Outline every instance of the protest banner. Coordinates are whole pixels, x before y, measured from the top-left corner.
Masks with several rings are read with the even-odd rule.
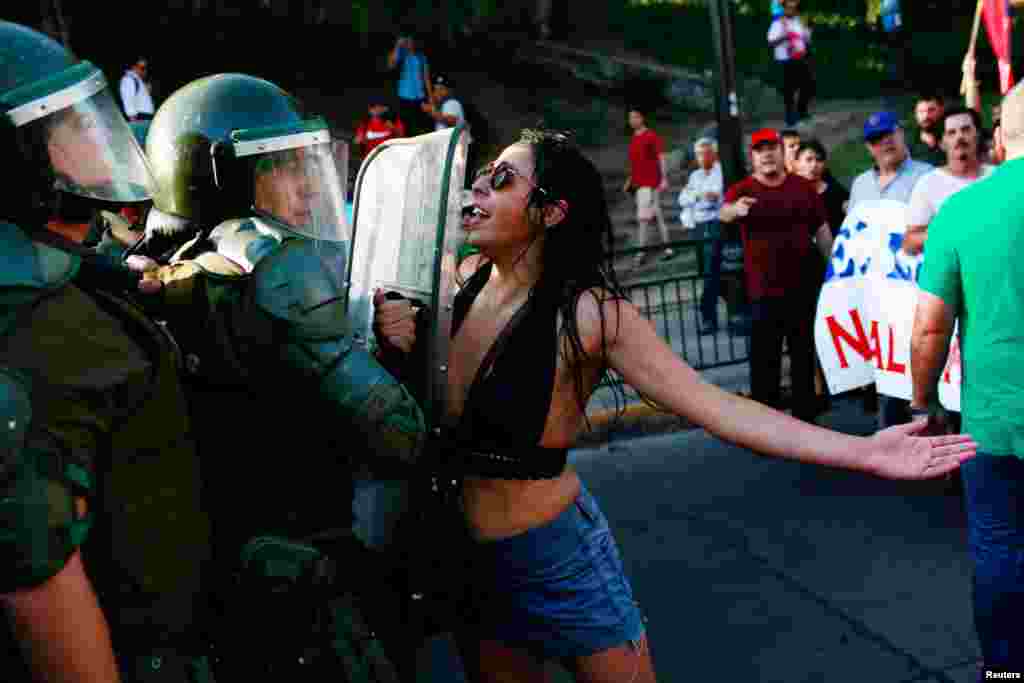
[[[922,256],[908,256],[901,248],[906,222],[906,204],[895,200],[873,200],[859,203],[850,211],[835,240],[818,305],[815,323],[815,342],[830,393],[835,394],[875,383],[880,394],[911,399],[910,343],[918,290],[916,282],[923,264]],[[959,411],[961,378],[959,349],[955,335],[940,383],[940,401],[947,409]]]

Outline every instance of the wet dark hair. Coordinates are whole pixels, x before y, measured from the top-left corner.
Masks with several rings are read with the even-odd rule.
[[[804,151],[809,150],[813,151],[823,161],[827,161],[828,156],[824,146],[818,139],[812,139],[801,142],[796,153],[798,158]]]
[[[609,301],[620,301],[626,298],[615,273],[611,253],[613,242],[613,228],[604,191],[603,177],[592,162],[586,158],[565,132],[542,129],[525,129],[517,144],[529,145],[534,157],[534,180],[545,194],[535,191],[533,204],[537,208],[562,200],[568,204],[567,216],[559,223],[549,228],[543,228],[543,218],[538,216],[541,229],[546,230],[542,258],[542,275],[536,287],[557,297],[562,321],[559,338],[568,342],[574,382],[581,409],[585,415],[587,398],[583,391],[582,363],[586,356],[577,324],[577,308],[581,297],[588,292],[595,296],[599,304]],[[607,330],[603,307],[599,307],[602,336],[602,357],[607,357]]]
[[[544,129],[525,129],[516,144],[530,147],[534,158],[534,181],[538,187],[531,194],[527,210],[539,236],[543,232],[545,239],[541,256],[542,273],[529,296],[542,295],[555,298],[562,321],[559,331],[559,348],[568,343],[568,357],[581,410],[585,415],[588,396],[584,395],[582,363],[586,358],[577,322],[577,308],[581,297],[590,292],[600,304],[627,299],[615,275],[611,254],[613,240],[612,225],[605,196],[603,178],[593,163],[582,154],[568,133]],[[541,210],[562,200],[569,206],[565,218],[558,224],[545,228]],[[607,357],[607,330],[603,307],[599,307],[602,333],[602,357]],[[615,384],[620,399],[622,389]]]
[[[788,138],[802,138],[801,134],[798,130],[790,128],[782,130],[779,134],[780,139],[784,140]]]

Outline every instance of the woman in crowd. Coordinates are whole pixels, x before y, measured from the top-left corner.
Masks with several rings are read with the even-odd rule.
[[[450,450],[462,473],[461,507],[473,541],[468,560],[476,606],[461,642],[462,656],[474,681],[544,681],[546,660],[562,660],[580,681],[650,682],[656,680],[643,622],[604,514],[565,458],[584,425],[587,400],[606,371],[614,370],[644,395],[724,439],[768,455],[857,470],[891,478],[926,479],[954,470],[975,452],[970,436],[914,437],[925,425],[924,420],[883,431],[869,438],[848,436],[813,426],[704,382],[657,334],[654,328],[621,293],[605,247],[613,242],[600,173],[561,133],[527,131],[477,176],[463,226],[468,242],[481,252],[461,264],[462,285],[455,306],[449,364],[449,411],[460,418]],[[408,350],[414,342],[413,313],[407,302],[386,301],[379,293],[377,317],[381,343]]]
[[[811,182],[821,196],[825,206],[832,235],[836,236],[846,216],[849,194],[846,188],[832,175],[827,166],[827,153],[821,141],[811,139],[801,143],[796,152],[795,164],[797,173]],[[809,265],[808,286],[815,290],[815,302],[825,279],[825,264],[818,258],[816,249]],[[830,404],[823,371],[815,353],[815,384],[816,394],[819,398],[819,409],[825,411]]]
[[[847,206],[849,198],[849,192],[829,171],[827,167],[827,153],[821,142],[812,139],[801,143],[797,151],[796,164],[798,174],[812,182],[824,201],[828,217],[828,221],[834,237],[845,219]]]

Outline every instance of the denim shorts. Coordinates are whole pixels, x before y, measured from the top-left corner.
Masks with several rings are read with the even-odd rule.
[[[581,485],[581,491],[572,505],[553,521],[506,539],[474,543],[469,568],[472,573],[475,633],[480,639],[498,641],[510,647],[524,649],[541,658],[554,659],[586,656],[628,643],[637,648],[644,631],[643,621],[606,519],[590,492]]]

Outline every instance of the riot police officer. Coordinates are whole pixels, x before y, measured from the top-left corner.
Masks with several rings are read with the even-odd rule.
[[[138,281],[132,273],[116,271],[73,242],[45,230],[56,191],[104,202],[131,202],[149,199],[153,182],[149,169],[98,68],[77,60],[57,42],[26,27],[0,21],[0,153],[8,163],[7,186],[0,212],[0,445],[0,592],[14,633],[36,678],[49,681],[115,681],[119,678],[111,646],[134,654],[187,632],[208,542],[207,524],[198,502],[198,467],[178,377],[179,367],[171,340],[118,291]],[[86,575],[81,549],[98,590],[94,592]],[[155,613],[161,628],[149,629]]]
[[[344,200],[346,174],[338,169],[337,148],[323,119],[305,118],[296,99],[273,83],[245,74],[221,74],[196,80],[173,93],[157,111],[147,135],[147,153],[160,187],[146,225],[148,234],[193,236],[165,260],[137,256],[128,262],[145,273],[143,287],[159,283],[150,310],[167,321],[189,360],[189,400],[198,426],[219,567],[225,580],[237,588],[240,554],[251,559],[254,537],[263,551],[276,544],[280,557],[316,548],[345,568],[345,582],[380,581],[380,574],[368,569],[352,534],[352,472],[367,463],[379,471],[413,465],[425,440],[422,413],[411,396],[349,332],[345,314],[349,239]],[[227,623],[218,632],[236,634],[237,647],[227,643],[223,664],[228,675],[299,675],[280,668],[288,650],[281,634],[293,634],[312,620],[296,625],[275,617],[269,593],[245,593],[250,599],[229,601],[219,606]],[[258,651],[264,659],[248,654],[253,666],[243,668],[235,655],[242,647]]]

